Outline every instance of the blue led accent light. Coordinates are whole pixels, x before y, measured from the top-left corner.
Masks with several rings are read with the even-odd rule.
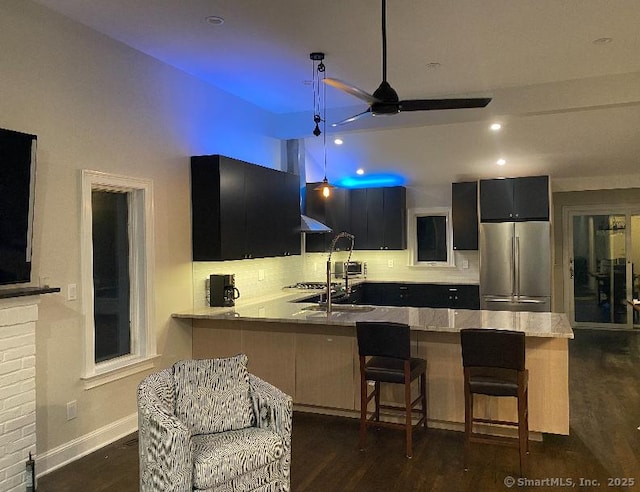
[[[346,188],[369,188],[393,186],[399,186],[405,184],[405,177],[395,174],[375,174],[373,175],[368,175],[342,178],[336,182],[337,185]]]

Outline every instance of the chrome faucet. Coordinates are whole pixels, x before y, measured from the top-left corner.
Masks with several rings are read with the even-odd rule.
[[[337,241],[341,238],[346,238],[350,239],[349,255],[347,260],[347,264],[349,263],[354,245],[355,236],[344,231],[337,234],[333,239],[330,245],[326,268],[326,300],[327,314],[331,313],[332,306],[331,299],[331,277],[332,273],[331,260],[332,253],[334,252]],[[347,288],[346,271],[345,267],[345,288]]]

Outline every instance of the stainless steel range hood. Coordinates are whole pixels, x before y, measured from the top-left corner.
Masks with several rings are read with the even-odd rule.
[[[325,233],[332,232],[332,229],[320,222],[314,219],[303,214],[301,214],[301,232],[310,233]]]
[[[282,169],[288,172],[300,176],[301,205],[301,212],[303,209],[303,194],[305,189],[306,183],[304,147],[304,139],[291,139],[282,142],[282,154],[283,158]],[[301,224],[300,231],[306,233],[325,233],[332,232],[332,229],[318,221],[301,213]]]

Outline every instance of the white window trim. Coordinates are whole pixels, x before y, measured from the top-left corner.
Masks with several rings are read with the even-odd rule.
[[[453,234],[451,212],[451,207],[432,207],[428,208],[417,208],[409,209],[407,214],[408,226],[407,225],[408,238],[409,266],[420,268],[451,268],[455,267],[455,259],[453,249]],[[417,232],[416,222],[417,218],[424,216],[445,216],[446,220],[447,240],[447,261],[418,261]]]
[[[154,316],[154,268],[155,264],[154,247],[154,232],[153,181],[148,179],[135,178],[82,169],[81,255],[82,301],[84,320],[84,341],[82,378],[85,382],[85,388],[91,388],[153,367],[153,360],[157,358]],[[131,354],[99,363],[95,363],[94,287],[93,282],[92,191],[97,189],[109,191],[130,193],[129,205],[130,239],[143,247],[130,248],[131,301]]]

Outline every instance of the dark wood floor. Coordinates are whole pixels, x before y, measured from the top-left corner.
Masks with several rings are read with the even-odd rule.
[[[488,445],[473,445],[470,471],[466,472],[462,469],[463,433],[428,429],[418,431],[414,438],[414,458],[408,461],[404,456],[404,436],[402,431],[384,429],[368,433],[368,451],[360,452],[357,447],[358,421],[353,419],[295,413],[292,458],[292,488],[293,492],[366,491],[476,491],[508,490],[504,483],[507,477],[518,477],[517,449]],[[543,442],[532,442],[527,478],[533,480],[573,480],[576,490],[640,490],[640,333],[589,331],[581,330],[570,344],[570,381],[571,425],[570,436],[545,435]],[[137,439],[133,435],[38,479],[39,492],[92,491],[136,491],[138,487]],[[535,486],[513,487],[522,490],[563,490],[567,488],[530,483]],[[626,480],[632,479],[636,483],[629,487],[618,486]],[[599,486],[587,486],[585,480],[597,480]]]

